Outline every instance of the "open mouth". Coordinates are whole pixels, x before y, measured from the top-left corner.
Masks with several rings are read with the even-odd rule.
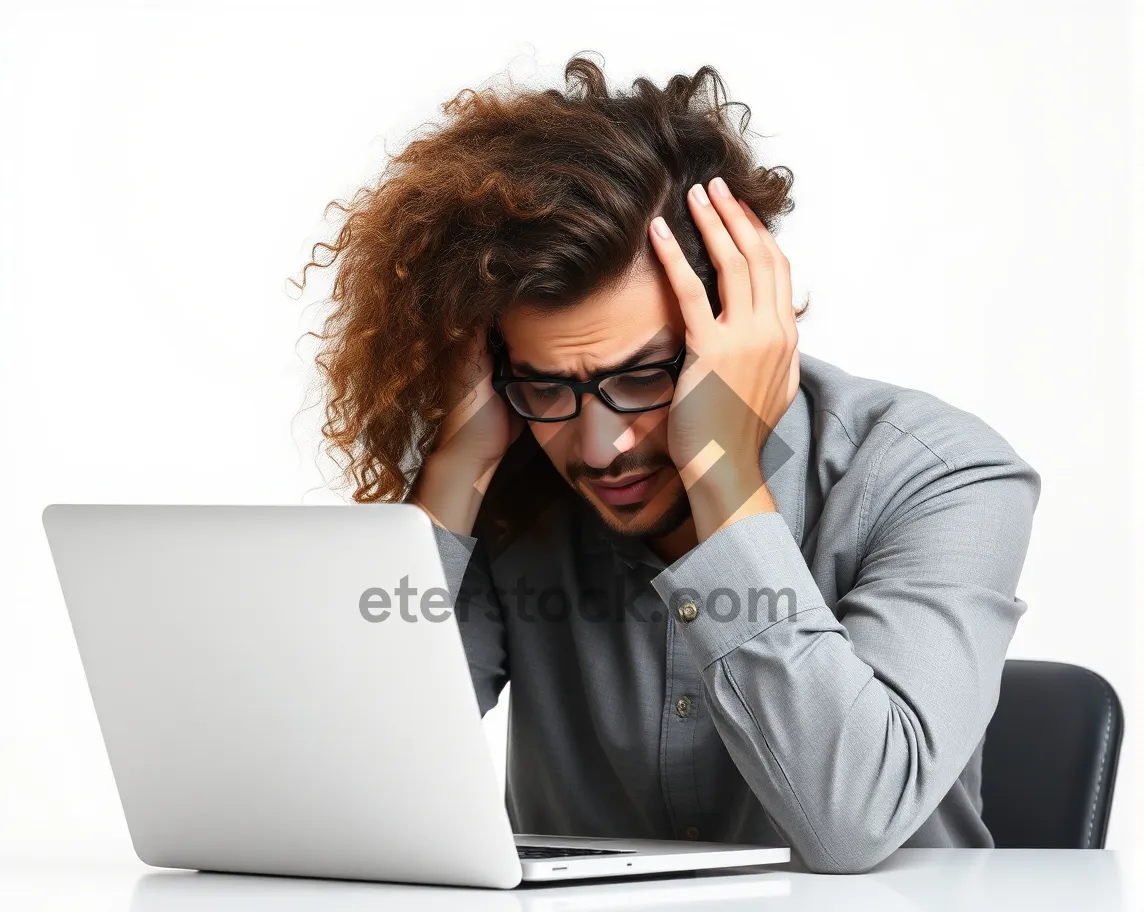
[[[625,505],[643,501],[654,489],[662,468],[637,475],[630,475],[617,480],[596,480],[589,482],[593,492],[603,502],[610,505]]]

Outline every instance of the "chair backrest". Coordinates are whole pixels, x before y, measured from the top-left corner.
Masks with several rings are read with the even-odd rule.
[[[1003,671],[998,706],[985,734],[982,774],[983,818],[998,848],[1104,848],[1124,724],[1121,704],[1111,685],[1097,673],[1078,666],[1056,662],[1008,660]]]

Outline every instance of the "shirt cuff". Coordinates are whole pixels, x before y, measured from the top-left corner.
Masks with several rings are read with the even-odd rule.
[[[455,604],[465,572],[478,539],[473,536],[456,533],[436,523],[432,523],[433,530],[451,598]]]
[[[745,517],[715,533],[657,575],[650,583],[668,608],[670,617],[684,638],[701,670],[778,622],[805,611],[825,607],[822,595],[781,512],[762,512]]]

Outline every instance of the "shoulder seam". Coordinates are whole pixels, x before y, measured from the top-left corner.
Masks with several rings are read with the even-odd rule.
[[[851,445],[857,449],[859,445],[850,434],[849,430],[846,426],[842,419],[837,413],[830,409],[822,406],[815,411],[822,412],[830,415],[835,418]]]
[[[910,437],[919,443],[938,461],[949,471],[954,471],[954,467],[916,435],[904,430],[889,420],[878,420],[873,425],[884,424],[897,430],[900,436],[886,442],[878,452],[872,469],[863,488],[860,502],[855,544],[857,554],[864,556],[869,529],[864,529],[871,504],[873,488],[880,474],[884,458],[894,444],[906,437]]]
[[[869,504],[872,488],[880,472],[882,460],[890,447],[895,441],[890,440],[883,445],[878,453],[873,466],[864,484],[859,504],[859,512],[857,525],[855,531],[855,553],[861,560],[865,553],[865,545],[863,529]]]
[[[898,430],[900,434],[911,437],[919,443],[937,459],[942,462],[948,470],[953,471],[954,467],[923,440],[915,434],[905,430],[887,419],[880,419],[874,424],[886,424]]]
[[[915,434],[904,429],[887,419],[878,419],[871,427],[875,427],[879,424],[885,424],[895,429],[902,435],[911,437],[928,450],[933,456],[944,464],[948,470],[952,471],[954,467],[923,440]],[[820,407],[815,411],[831,415],[838,423],[851,445],[857,449],[860,445],[853,439],[845,423],[839,415],[830,408]]]

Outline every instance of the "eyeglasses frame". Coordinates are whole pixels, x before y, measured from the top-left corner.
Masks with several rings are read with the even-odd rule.
[[[640,408],[623,408],[614,404],[598,389],[602,382],[615,376],[655,369],[661,369],[668,373],[674,387],[682,370],[687,350],[684,344],[678,353],[671,359],[601,372],[584,381],[546,375],[537,375],[522,377],[500,375],[504,365],[502,359],[492,381],[493,388],[517,414],[529,422],[557,423],[577,418],[581,414],[583,393],[592,393],[611,410],[621,414],[643,413],[669,406],[671,401]],[[536,381],[561,384],[572,389],[575,396],[575,411],[570,415],[557,418],[536,418],[523,415],[507,395],[507,385],[516,382],[532,382]]]

